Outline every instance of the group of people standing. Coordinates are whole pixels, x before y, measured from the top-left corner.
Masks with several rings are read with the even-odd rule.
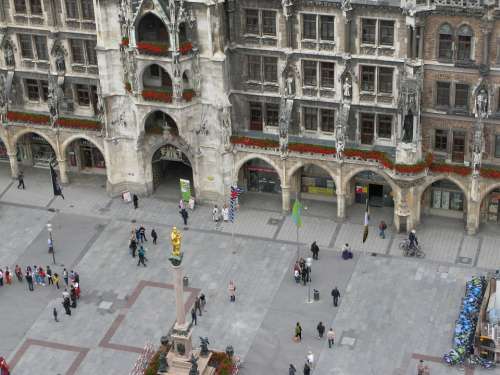
[[[140,227],[134,228],[131,231],[129,242],[129,248],[131,256],[134,258],[138,255],[138,261],[137,266],[142,264],[145,268],[147,259],[146,256],[146,249],[143,244],[148,241],[146,235],[146,230],[143,224]],[[154,228],[151,231],[151,235],[152,243],[156,245],[158,237],[157,233]]]

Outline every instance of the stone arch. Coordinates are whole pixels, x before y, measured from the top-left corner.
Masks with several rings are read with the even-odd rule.
[[[48,136],[39,130],[38,129],[24,128],[19,131],[13,135],[12,139],[11,148],[15,150],[18,142],[21,137],[27,134],[32,133],[36,134],[43,138],[43,139],[47,141],[52,148],[55,154],[57,159],[60,160],[60,151],[58,148],[56,143]]]
[[[138,43],[143,42],[154,42],[165,41],[165,44],[169,44],[169,37],[167,28],[161,17],[153,11],[146,11],[141,17],[137,18],[135,27],[136,31],[136,40]],[[152,27],[147,26],[148,21]]]
[[[155,62],[153,62],[144,66],[139,75],[140,80],[139,84],[142,90],[148,89],[157,89],[168,88],[173,91],[173,85],[172,76],[169,72],[167,68]],[[158,74],[157,78],[153,76],[153,70],[155,70],[158,69]],[[148,80],[149,84],[146,84],[145,80]]]
[[[278,175],[280,179],[280,183],[283,185],[285,181],[281,168],[270,158],[268,156],[260,154],[248,154],[236,162],[234,166],[233,175],[233,180],[237,178],[239,172],[245,163],[253,159],[259,159],[264,161],[273,167]]]
[[[370,171],[381,176],[390,186],[394,194],[399,194],[399,188],[397,184],[395,184],[393,180],[384,172],[378,168],[374,167],[368,167],[364,166],[360,167],[354,169],[350,171],[344,176],[342,176],[342,192],[348,192],[348,185],[353,177],[362,172],[366,171]]]
[[[104,149],[101,144],[91,137],[85,134],[76,134],[69,137],[62,143],[61,148],[61,155],[64,161],[67,159],[67,155],[68,147],[74,142],[80,139],[83,139],[91,143],[98,149],[102,156],[104,160],[106,170],[109,164],[106,153],[105,154]],[[69,163],[69,161],[66,162]]]
[[[326,171],[332,178],[335,183],[336,188],[338,188],[340,180],[338,174],[334,173],[334,171],[327,165],[315,160],[300,160],[288,170],[287,179],[287,181],[290,181],[294,174],[302,167],[309,165],[313,165],[318,167]]]
[[[496,182],[498,183],[494,183],[486,187],[486,188],[480,197],[480,203],[482,203],[485,198],[494,190],[496,189],[500,189],[500,182]]]
[[[463,183],[454,177],[450,175],[446,175],[448,176],[434,176],[426,181],[419,189],[417,196],[417,202],[420,202],[421,199],[423,194],[427,189],[430,186],[435,182],[442,180],[448,180],[452,182],[456,185],[461,189],[465,196],[467,196],[468,189],[467,188]]]
[[[5,147],[7,154],[11,154],[12,150],[15,150],[15,146],[13,149],[10,143],[8,141],[8,137],[1,133],[0,134],[0,142],[2,142]]]
[[[146,127],[146,123],[149,117],[156,112],[162,112],[173,120],[180,132],[179,121],[179,120],[176,115],[169,112],[167,112],[162,108],[152,108],[150,111],[145,114],[141,121],[141,126],[140,130],[141,134],[145,134]]]

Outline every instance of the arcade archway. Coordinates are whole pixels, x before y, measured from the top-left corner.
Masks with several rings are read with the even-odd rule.
[[[106,166],[105,159],[101,151],[94,143],[87,139],[83,138],[77,138],[67,145],[65,151],[68,169],[69,172],[78,173],[106,174]]]
[[[448,178],[443,178],[434,181],[427,186],[420,197],[421,214],[422,214],[428,217],[433,216],[464,220],[466,219],[467,209],[467,202],[466,195],[462,187],[457,183]]]
[[[48,167],[50,162],[56,159],[56,153],[50,142],[38,133],[30,132],[23,135],[18,139],[16,144],[17,148],[17,156],[18,160],[22,165],[38,167]]]

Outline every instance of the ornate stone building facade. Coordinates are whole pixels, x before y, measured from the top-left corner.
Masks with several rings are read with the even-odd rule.
[[[289,210],[294,195],[335,203],[338,218],[346,218],[349,206],[369,200],[372,205],[394,207],[394,225],[400,230],[418,225],[423,213],[461,218],[468,232],[476,233],[482,220],[498,221],[500,144],[498,55],[500,4],[481,0],[434,1],[412,0],[367,1],[301,0],[0,0],[1,47],[0,78],[1,139],[0,156],[9,160],[14,177],[21,163],[45,166],[49,160],[57,159],[62,181],[68,183],[68,172],[88,171],[106,174],[108,191],[113,195],[128,190],[149,195],[165,179],[190,178],[198,200],[223,202],[231,185],[238,184],[247,189],[280,195],[283,210]]]

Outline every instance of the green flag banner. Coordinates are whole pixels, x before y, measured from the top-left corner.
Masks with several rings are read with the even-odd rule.
[[[302,206],[300,202],[296,199],[293,206],[292,213],[292,219],[295,224],[297,227],[301,227],[302,225],[302,221],[301,216]]]
[[[180,179],[180,187],[182,199],[183,201],[188,202],[191,197],[190,181],[185,179]]]

